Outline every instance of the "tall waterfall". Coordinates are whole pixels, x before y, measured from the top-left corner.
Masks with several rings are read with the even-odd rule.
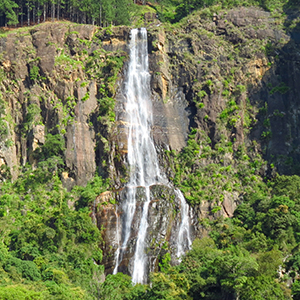
[[[147,221],[150,199],[150,187],[155,184],[160,184],[169,185],[165,175],[161,173],[155,147],[151,135],[151,127],[153,126],[150,81],[150,75],[148,69],[147,32],[145,28],[131,30],[130,53],[130,59],[125,84],[125,111],[127,116],[128,130],[128,153],[127,157],[130,168],[130,178],[127,184],[127,191],[126,200],[123,204],[124,219],[123,224],[121,238],[118,238],[119,246],[115,253],[116,259],[116,264],[113,272],[115,275],[126,251],[132,228],[132,224],[135,213],[137,201],[136,197],[137,187],[145,187],[145,197],[142,209],[142,215],[140,220],[136,243],[135,253],[133,259],[132,281],[135,283],[146,283],[149,266],[147,259],[146,248],[146,240],[147,229],[150,225]],[[180,194],[183,200],[181,206],[184,207],[184,212],[181,216],[181,223],[183,228],[179,230],[177,255],[181,256],[188,247],[190,247],[188,207],[180,191],[176,189],[176,194]]]

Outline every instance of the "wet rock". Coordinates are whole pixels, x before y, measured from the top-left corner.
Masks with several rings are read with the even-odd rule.
[[[164,254],[164,247],[168,245],[171,252],[172,260],[175,264],[178,262],[176,255],[179,228],[181,220],[180,207],[180,201],[174,192],[174,188],[164,185],[159,184],[150,186],[150,201],[147,219],[148,226],[147,230],[146,239],[148,263],[148,271],[158,271],[158,260],[159,256]],[[106,275],[112,273],[116,262],[115,256],[118,244],[122,244],[124,237],[121,233],[124,232],[125,219],[123,203],[127,203],[126,198],[128,196],[129,186],[115,193],[107,192],[100,195],[95,201],[93,213],[97,222],[98,229],[103,228],[102,235],[104,240],[104,244],[102,248],[104,252],[104,262]],[[127,244],[127,248],[121,251],[121,260],[118,270],[124,273],[131,275],[133,270],[134,256],[138,232],[143,209],[143,205],[146,198],[146,194],[145,187],[136,187],[136,205],[129,239]],[[117,205],[108,204],[109,199],[117,199]]]

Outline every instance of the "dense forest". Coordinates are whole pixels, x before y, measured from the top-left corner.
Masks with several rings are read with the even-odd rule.
[[[267,145],[272,137],[271,122],[283,119],[285,113],[277,109],[270,113],[267,102],[262,98],[257,106],[248,97],[242,105],[239,101],[246,92],[246,87],[240,81],[239,67],[253,54],[242,52],[250,45],[239,36],[240,32],[235,28],[221,41],[220,34],[209,32],[209,26],[199,30],[202,40],[217,40],[223,52],[229,51],[225,42],[233,44],[228,60],[221,62],[214,57],[206,56],[208,63],[202,68],[211,69],[219,63],[227,72],[222,81],[216,83],[209,72],[201,74],[204,84],[195,78],[190,80],[198,89],[190,100],[200,112],[210,106],[204,100],[218,90],[220,83],[224,88],[220,93],[227,103],[216,119],[220,133],[217,141],[212,142],[208,134],[195,125],[190,126],[187,144],[181,151],[165,151],[165,157],[170,165],[168,173],[170,180],[181,189],[190,205],[195,207],[205,201],[213,203],[209,217],[197,220],[205,234],[194,240],[192,248],[177,266],[172,265],[167,243],[158,263],[157,272],[151,274],[148,285],[132,284],[130,276],[120,273],[104,277],[103,254],[100,248],[103,244],[101,233],[92,217],[92,209],[99,194],[119,187],[116,179],[105,176],[97,169],[94,177],[86,185],[64,186],[64,173],[71,170],[66,161],[66,145],[64,135],[69,124],[74,125],[75,107],[80,100],[70,97],[50,100],[53,110],[61,115],[62,122],[47,132],[44,142],[30,152],[30,158],[20,166],[19,174],[13,178],[11,171],[0,159],[0,299],[9,300],[66,299],[151,300],[161,299],[252,300],[269,300],[300,299],[300,173],[292,159],[283,154],[279,163],[269,155]],[[300,0],[162,0],[153,2],[124,0],[35,0],[14,1],[1,0],[0,7],[1,38],[6,40],[10,31],[23,41],[31,35],[27,32],[16,32],[14,28],[62,20],[99,26],[96,37],[79,39],[79,28],[65,34],[69,45],[55,48],[51,40],[46,45],[56,49],[55,68],[61,68],[65,80],[72,81],[72,73],[87,72],[83,80],[78,78],[74,80],[84,90],[90,80],[99,80],[99,114],[88,120],[90,128],[97,127],[96,122],[110,129],[115,120],[114,105],[115,87],[118,75],[127,57],[125,52],[99,50],[89,53],[89,47],[98,39],[113,35],[114,26],[143,24],[146,7],[155,14],[166,31],[190,39],[190,25],[199,26],[199,19],[204,20],[202,25],[209,24],[214,16],[242,6],[251,7],[270,13],[275,25],[288,34],[299,29]],[[41,57],[33,58],[34,48],[24,47],[30,58],[27,79],[14,78],[16,71],[7,67],[0,52],[0,149],[9,149],[14,142],[9,127],[14,122],[7,112],[9,100],[19,82],[24,81],[27,89],[20,92],[26,98],[18,110],[25,110],[24,121],[13,129],[19,133],[23,142],[30,139],[34,126],[41,126],[47,118],[32,99],[28,87],[43,87],[39,91],[39,100],[46,108],[45,86],[54,82],[40,67]],[[281,37],[276,43],[264,40],[252,45],[260,59],[267,57],[266,67],[270,68],[280,62],[281,48],[287,45]],[[256,140],[247,148],[244,143],[235,148],[237,126],[241,114],[243,119],[243,134],[247,135],[258,123],[264,131],[259,132],[262,148],[255,152],[258,147]],[[239,204],[230,219],[219,214],[224,194],[239,193]],[[276,73],[276,82],[267,84],[268,94],[278,94],[284,97],[290,90]],[[186,65],[191,68],[201,63],[193,60],[191,52],[182,53]],[[205,127],[210,121],[210,115],[206,111],[200,114]],[[85,102],[90,95],[90,89],[80,101]],[[286,165],[281,174],[277,173],[281,163]],[[66,50],[68,46],[75,53],[73,58]],[[103,205],[115,205],[115,200],[111,199]],[[173,54],[171,68],[175,65],[177,57]],[[20,42],[13,42],[16,48],[23,47]],[[153,51],[159,46],[153,41]],[[244,77],[252,79],[249,71]],[[116,165],[121,157],[115,156]],[[160,77],[161,71],[153,73]],[[100,141],[107,146],[105,138]],[[157,64],[164,66],[162,60]]]
[[[0,25],[18,25],[18,26],[38,24],[49,20],[53,21],[63,19],[85,24],[95,24],[101,26],[107,26],[110,24],[119,25],[130,24],[130,15],[135,9],[135,3],[142,5],[146,5],[146,1],[118,0],[84,0],[80,1],[76,0],[53,0],[49,1],[39,0],[27,0],[21,1],[3,0],[0,5],[0,12],[1,20]],[[158,0],[153,3],[147,2],[147,4],[155,8],[163,21],[176,22],[189,14],[194,10],[220,4],[225,8],[234,7],[240,5],[258,5],[268,10],[272,10],[288,2],[283,0],[246,0],[242,1],[234,0],[226,0],[222,1],[216,0]],[[290,6],[299,4],[298,0],[289,1]]]

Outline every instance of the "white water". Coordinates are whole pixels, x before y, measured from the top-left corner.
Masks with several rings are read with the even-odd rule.
[[[118,211],[118,206],[115,211],[116,221],[116,226],[117,234],[116,232],[117,238],[117,244],[120,245],[120,225]],[[117,273],[117,269],[119,264],[118,259],[119,261],[120,249],[120,248],[119,245],[115,254],[116,258],[116,262],[117,262],[113,271],[113,274],[116,274]]]
[[[176,189],[175,190],[176,194],[180,200],[181,204],[181,222],[179,230],[178,238],[177,243],[177,257],[178,257],[180,261],[183,254],[184,255],[187,250],[190,250],[192,243],[190,235],[189,213],[189,207],[185,200],[184,196],[183,195],[180,190]]]
[[[142,217],[140,223],[136,245],[134,260],[132,279],[133,283],[142,283],[146,281],[146,270],[147,258],[145,254],[145,239],[148,226],[147,219],[149,203],[150,203],[150,191],[149,187],[155,183],[164,181],[160,173],[156,151],[151,136],[150,137],[152,122],[152,107],[150,95],[150,75],[148,71],[148,63],[147,32],[145,28],[139,30],[134,28],[131,32],[130,53],[130,60],[127,74],[125,96],[126,97],[125,110],[128,116],[128,161],[131,171],[129,183],[127,185],[128,190],[125,204],[123,208],[125,217],[124,238],[121,248],[116,251],[116,265],[113,273],[116,275],[130,236],[133,217],[135,213],[136,203],[136,187],[141,186],[145,187],[146,195],[146,200],[144,203]]]
[[[132,223],[136,207],[136,195],[137,187],[141,186],[145,188],[145,199],[143,207],[142,215],[139,226],[133,265],[132,279],[133,283],[147,283],[148,265],[147,256],[145,252],[147,246],[145,242],[148,226],[147,219],[150,201],[150,186],[157,183],[168,184],[165,176],[160,173],[159,164],[154,144],[151,135],[151,128],[153,124],[152,117],[152,107],[150,89],[150,75],[148,69],[147,32],[145,28],[131,30],[130,53],[130,59],[126,79],[125,96],[126,100],[125,107],[125,111],[128,116],[128,161],[130,168],[130,179],[127,185],[127,193],[123,208],[125,219],[123,229],[123,243],[119,242],[119,246],[115,254],[116,259],[116,263],[113,274],[117,274],[119,265],[127,248],[127,244],[131,234]],[[178,239],[178,246],[177,257],[181,256],[190,247],[189,226],[188,207],[181,193],[178,190],[176,193],[180,198],[183,211],[181,214],[181,224]]]

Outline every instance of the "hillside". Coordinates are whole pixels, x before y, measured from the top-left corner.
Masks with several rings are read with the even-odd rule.
[[[193,247],[179,265],[174,261],[172,233],[178,229],[178,209],[172,189],[156,186],[152,192],[158,204],[150,209],[149,254],[154,259],[151,285],[132,285],[128,275],[111,275],[115,260],[118,207],[126,197],[125,193],[130,171],[127,159],[127,125],[124,115],[124,85],[129,59],[130,26],[101,27],[65,22],[47,23],[7,32],[0,37],[0,223],[0,299],[283,299],[299,299],[299,198],[300,180],[299,91],[299,8],[294,2],[273,10],[255,6],[224,8],[217,5],[194,11],[178,22],[169,23],[166,9],[158,20],[155,13],[148,11],[140,22],[147,28],[149,67],[153,108],[153,122],[152,133],[161,168],[173,185],[182,191],[191,208]],[[131,247],[125,261],[129,260],[135,250]],[[124,273],[130,274],[128,267],[124,261]],[[167,217],[162,219],[158,211]]]

